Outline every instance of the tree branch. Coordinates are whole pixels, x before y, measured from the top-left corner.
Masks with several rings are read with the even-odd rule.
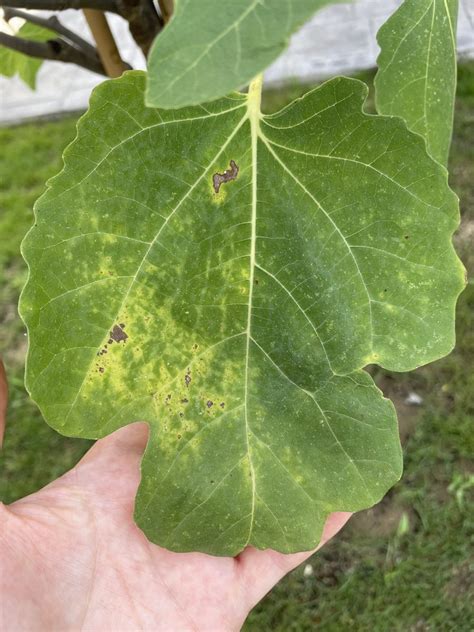
[[[72,9],[81,10],[85,8],[89,8],[116,13],[118,13],[117,5],[115,0],[0,0],[0,7],[8,6],[14,8],[19,8],[37,10],[44,10],[59,11],[67,9]]]
[[[155,7],[153,0],[0,0],[0,7],[21,8],[25,9],[61,11],[67,9],[94,9],[117,14],[129,22],[129,28],[132,36],[146,57],[155,38],[163,27],[164,22]]]
[[[26,39],[0,32],[0,44],[10,49],[31,57],[47,60],[59,61],[67,63],[73,63],[86,69],[102,75],[107,75],[102,64],[99,60],[95,61],[86,56],[84,52],[76,48],[60,38],[53,39],[46,42],[38,42]]]
[[[54,15],[44,18],[31,13],[19,10],[9,7],[4,7],[4,18],[8,21],[14,17],[21,18],[29,22],[50,30],[62,35],[65,39],[79,47],[87,56],[94,60],[98,60],[99,56],[96,48],[80,36],[67,28],[59,21],[58,17]]]
[[[133,38],[141,49],[146,58],[155,38],[162,29],[164,24],[162,18],[158,13],[152,0],[116,0],[118,13],[129,22],[129,28]]]

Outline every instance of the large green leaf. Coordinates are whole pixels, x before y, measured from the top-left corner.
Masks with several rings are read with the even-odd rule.
[[[12,77],[17,74],[31,89],[35,89],[36,85],[36,75],[43,62],[41,59],[33,58],[0,45],[0,74],[8,77]],[[42,27],[27,22],[15,33],[20,37],[33,41],[44,42],[57,36],[54,33]]]
[[[276,115],[260,115],[258,84],[247,95],[235,94],[207,105],[174,111],[144,108],[145,75],[134,71],[95,89],[88,112],[79,122],[77,138],[65,153],[65,166],[36,205],[36,223],[22,245],[31,273],[21,301],[21,312],[29,331],[27,386],[50,425],[68,435],[97,438],[135,420],[148,420],[150,429],[135,517],[150,539],[175,551],[199,550],[217,554],[236,554],[247,544],[287,551],[310,549],[318,542],[326,514],[334,510],[356,510],[375,504],[400,476],[401,460],[395,413],[361,367],[373,362],[394,370],[406,371],[449,352],[454,342],[454,302],[463,285],[463,269],[452,248],[451,235],[458,223],[457,199],[447,186],[445,170],[427,156],[423,139],[407,131],[402,119],[368,116],[360,110],[368,90],[360,81],[338,78],[324,84]]]
[[[406,120],[409,128],[425,137],[429,153],[442,164],[446,166],[451,141],[456,83],[456,31],[458,0],[407,0],[379,30],[378,41],[382,51],[378,59],[379,70],[375,79],[377,108],[380,113],[401,116]]]
[[[174,15],[164,31],[157,37],[150,54],[148,62],[149,78],[146,99],[148,105],[165,108],[177,108],[201,103],[219,98],[244,85],[265,68],[287,47],[289,36],[317,10],[324,6],[341,0],[237,0],[221,5],[214,0],[177,0]]]

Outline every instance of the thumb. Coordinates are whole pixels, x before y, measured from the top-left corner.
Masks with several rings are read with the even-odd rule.
[[[148,425],[140,422],[128,425],[97,441],[73,469],[67,473],[60,479],[62,483],[71,484],[84,490],[95,504],[102,506],[106,504],[111,508],[118,505],[131,511],[140,479],[140,461],[148,439]]]

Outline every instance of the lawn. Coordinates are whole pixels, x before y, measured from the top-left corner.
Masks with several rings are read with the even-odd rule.
[[[286,578],[253,610],[245,626],[246,632],[320,630],[334,632],[349,629],[374,632],[401,631],[471,631],[474,619],[474,563],[472,557],[474,538],[474,431],[474,104],[474,63],[461,65],[451,163],[451,184],[461,198],[462,224],[455,240],[471,279],[457,306],[457,349],[447,358],[409,374],[395,374],[371,368],[379,385],[397,406],[405,456],[405,470],[402,480],[376,508],[356,515],[341,536]],[[32,204],[44,188],[44,182],[61,168],[61,150],[75,136],[75,120],[68,118],[59,121],[0,129],[1,160],[0,171],[0,355],[4,358],[10,381],[10,406],[0,474],[0,498],[7,503],[38,489],[73,465],[87,448],[90,442],[64,438],[49,429],[25,392],[22,379],[26,342],[24,328],[16,312],[18,297],[27,273],[19,251],[21,239],[32,222]],[[296,86],[283,95],[267,94],[266,107],[272,110],[300,92]],[[424,400],[420,406],[407,405],[405,398],[414,392]]]

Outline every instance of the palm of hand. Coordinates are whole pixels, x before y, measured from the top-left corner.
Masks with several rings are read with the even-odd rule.
[[[0,584],[8,630],[86,630],[91,632],[137,630],[177,632],[192,630],[220,632],[239,629],[250,610],[280,578],[306,558],[310,553],[287,555],[248,548],[236,558],[219,558],[197,553],[174,554],[149,542],[133,522],[133,503],[139,481],[139,463],[146,442],[147,430],[145,424],[133,424],[96,443],[75,468],[40,491],[1,510],[0,555],[4,569],[0,576]],[[350,516],[340,513],[329,518],[321,544],[334,535]]]

